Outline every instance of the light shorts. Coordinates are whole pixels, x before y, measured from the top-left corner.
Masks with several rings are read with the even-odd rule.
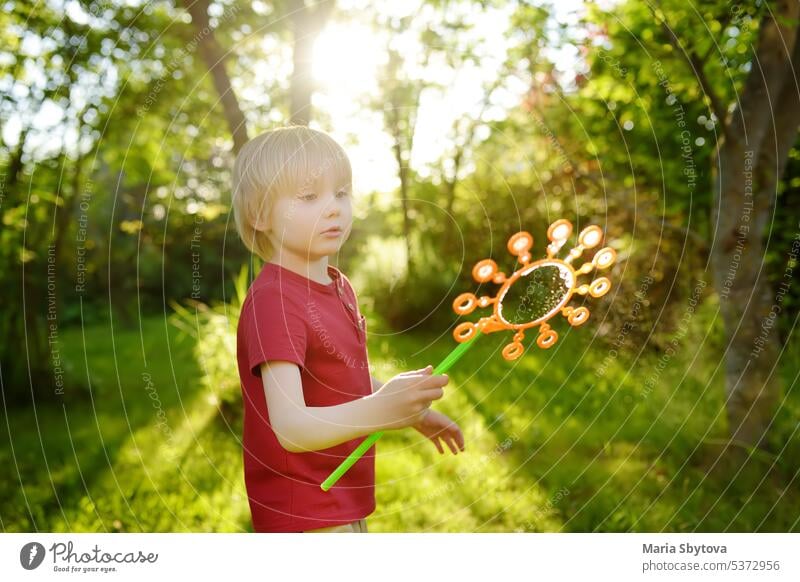
[[[366,519],[362,519],[342,525],[320,528],[319,529],[307,530],[303,533],[368,533]]]

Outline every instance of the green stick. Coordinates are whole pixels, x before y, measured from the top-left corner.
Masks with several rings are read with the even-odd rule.
[[[379,431],[368,436],[330,475],[320,486],[323,491],[328,491],[365,453],[373,444],[383,436],[384,431]],[[481,334],[480,328],[478,328],[474,337],[467,341],[460,344],[453,349],[437,367],[433,370],[432,374],[437,375],[445,372],[462,357],[465,352],[472,346]]]

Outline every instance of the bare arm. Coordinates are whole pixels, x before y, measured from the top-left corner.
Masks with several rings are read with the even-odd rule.
[[[384,383],[378,380],[373,376],[370,376],[371,381],[372,391],[374,393],[376,392],[382,387]]]
[[[372,394],[340,405],[324,407],[310,407],[305,405],[299,368],[296,364],[284,361],[272,361],[261,364],[261,372],[271,424],[281,445],[290,452],[303,452],[324,449],[381,430],[401,428],[415,424],[425,413],[433,400],[441,398],[443,394],[442,387],[447,384],[448,378],[444,375],[432,376],[429,371],[406,372],[393,378]]]

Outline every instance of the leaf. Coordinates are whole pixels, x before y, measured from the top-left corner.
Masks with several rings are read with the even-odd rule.
[[[120,229],[127,234],[135,234],[140,231],[143,227],[143,222],[140,220],[125,220],[120,223]]]

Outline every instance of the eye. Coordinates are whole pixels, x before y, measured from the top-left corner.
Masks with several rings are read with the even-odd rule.
[[[308,194],[301,194],[298,196],[301,200],[306,201],[311,201],[316,199],[317,195],[314,193],[310,193]]]
[[[349,195],[349,192],[346,190],[341,190],[336,194],[340,197],[345,197]]]

